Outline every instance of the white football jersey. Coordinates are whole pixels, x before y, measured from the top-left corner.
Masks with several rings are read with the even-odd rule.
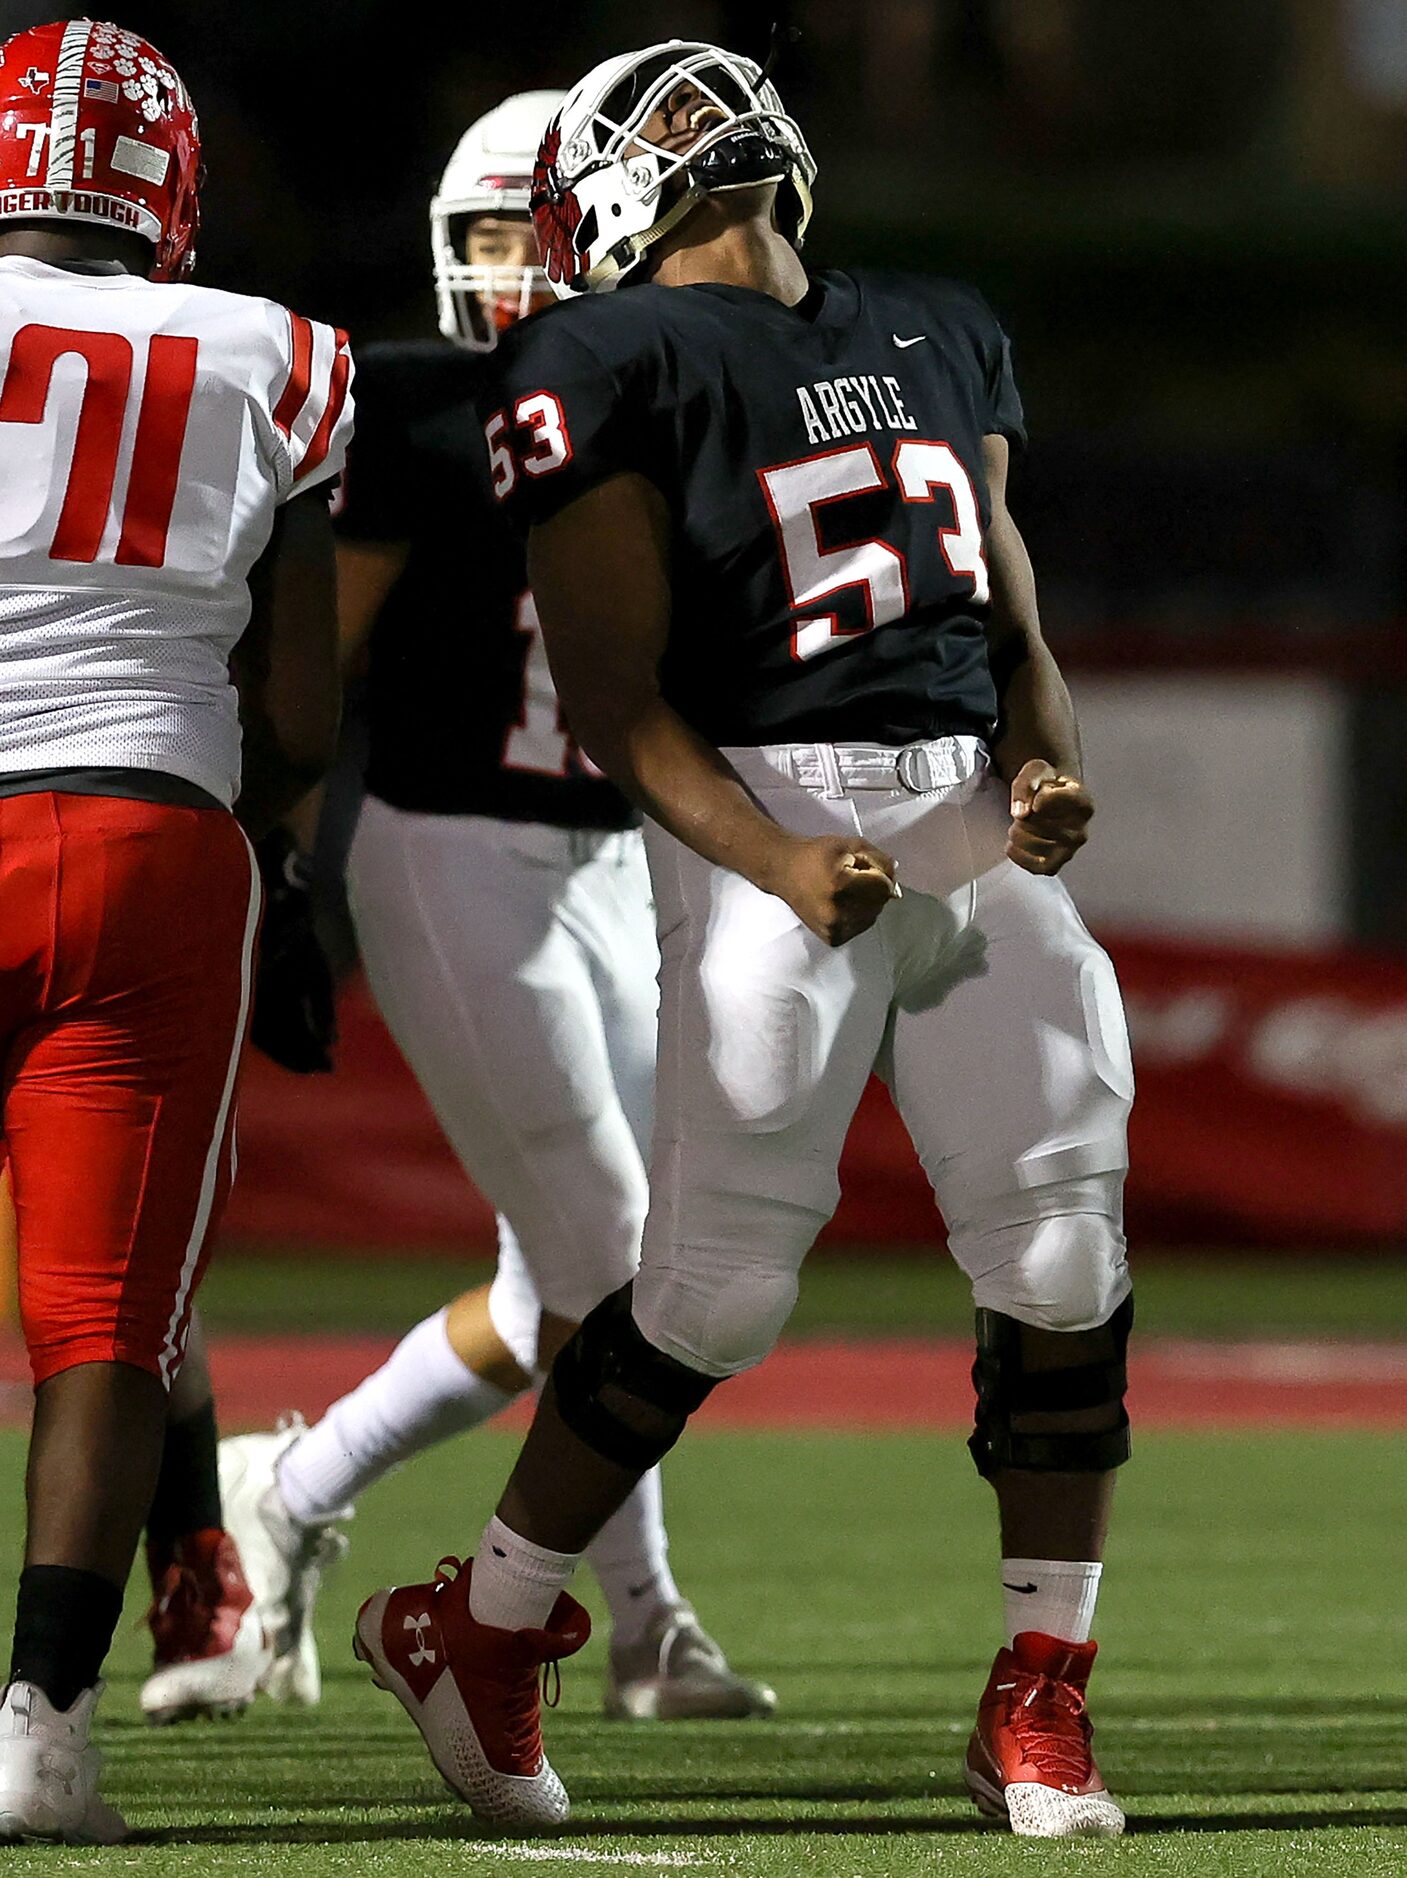
[[[82,768],[149,768],[184,778],[230,806],[240,787],[240,729],[227,658],[250,618],[249,572],[269,541],[277,504],[340,473],[352,428],[351,361],[345,335],[258,298],[114,273],[75,272],[25,257],[0,257],[0,774]]]

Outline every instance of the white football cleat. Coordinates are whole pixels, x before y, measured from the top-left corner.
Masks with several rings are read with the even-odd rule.
[[[316,1599],[325,1570],[345,1554],[348,1540],[336,1525],[305,1526],[291,1517],[277,1484],[277,1463],[307,1429],[300,1415],[287,1417],[273,1433],[229,1437],[220,1442],[220,1482],[227,1529],[236,1540],[261,1624],[273,1650],[259,1686],[276,1700],[304,1706],[317,1705],[321,1695],[321,1674],[313,1622]]]
[[[98,1794],[101,1754],[89,1741],[91,1718],[104,1685],[100,1682],[80,1694],[67,1711],[56,1710],[41,1690],[28,1682],[13,1682],[6,1689],[0,1707],[0,1841],[54,1841],[69,1844],[115,1845],[127,1837],[126,1821]]]
[[[702,1629],[692,1608],[684,1603],[661,1606],[640,1642],[625,1646],[610,1645],[603,1711],[608,1718],[656,1721],[761,1718],[773,1714],[778,1699],[769,1685],[744,1678],[732,1669],[721,1647]]]

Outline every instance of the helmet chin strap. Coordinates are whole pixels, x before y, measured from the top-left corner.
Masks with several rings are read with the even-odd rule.
[[[583,286],[592,287],[623,271],[622,263],[631,264],[638,261],[655,245],[673,231],[705,196],[707,192],[691,179],[690,185],[664,216],[646,231],[626,238],[582,276]]]
[[[796,167],[772,140],[746,128],[741,135],[722,136],[708,146],[696,163],[686,164],[687,188],[667,212],[646,231],[625,238],[581,277],[583,289],[593,288],[641,260],[648,251],[676,229],[688,214],[707,196],[792,180],[801,195],[804,209],[809,211],[809,193]]]

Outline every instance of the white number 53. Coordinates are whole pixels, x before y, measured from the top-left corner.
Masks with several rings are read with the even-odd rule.
[[[873,445],[853,444],[757,472],[778,535],[783,569],[794,613],[793,653],[800,661],[819,655],[841,639],[869,631],[903,616],[911,604],[905,555],[889,543],[875,537],[830,548],[821,547],[817,518],[820,508],[844,498],[885,488],[888,481]],[[938,529],[939,544],[952,574],[972,579],[972,601],[983,605],[990,596],[977,497],[969,474],[949,443],[904,439],[895,447],[891,475],[905,503],[933,503],[938,489],[951,497],[954,525]],[[809,612],[819,603],[849,588],[860,588],[868,619],[864,627],[843,627],[836,612]]]

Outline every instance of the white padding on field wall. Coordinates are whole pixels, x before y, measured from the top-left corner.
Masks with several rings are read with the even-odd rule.
[[[1340,939],[1347,927],[1347,695],[1334,685],[1309,679],[1260,675],[1077,676],[1072,683],[1097,810],[1089,845],[1066,875],[1082,912],[1091,923],[1134,933],[1218,940],[1310,944]]]

